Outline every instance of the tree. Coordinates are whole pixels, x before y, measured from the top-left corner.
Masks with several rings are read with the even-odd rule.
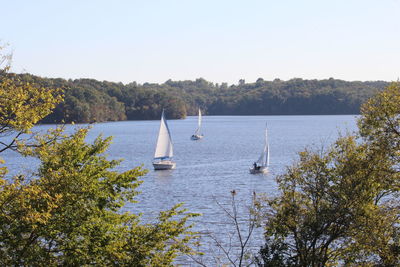
[[[57,90],[43,89],[41,85],[21,82],[13,76],[3,72],[1,77],[0,122],[2,151],[13,148],[25,157],[35,157],[40,163],[38,170],[33,173],[22,174],[15,177],[7,177],[7,169],[3,164],[0,168],[0,265],[5,266],[57,266],[61,265],[72,266],[171,266],[178,255],[192,253],[191,245],[197,235],[190,231],[191,225],[187,221],[197,214],[188,213],[180,203],[166,211],[160,213],[157,221],[151,224],[142,222],[139,215],[121,211],[127,202],[135,202],[134,198],[138,193],[135,189],[142,183],[137,179],[146,173],[140,166],[122,173],[115,170],[120,161],[107,159],[105,153],[112,138],[98,137],[92,145],[85,142],[88,129],[79,129],[72,135],[63,134],[62,128],[50,130],[45,134],[36,134],[29,143],[18,140],[21,134],[31,132],[31,128],[42,118],[48,114],[60,100]],[[4,142],[4,136],[14,134],[11,143]]]
[[[400,83],[393,83],[384,91],[380,93],[375,97],[371,99],[362,106],[362,116],[358,123],[361,135],[368,144],[376,150],[382,150],[388,153],[390,157],[394,162],[400,162]],[[396,171],[400,171],[399,167]]]
[[[131,119],[159,119],[160,113],[163,107],[170,111],[170,118],[178,119],[183,118],[187,115],[195,115],[199,106],[209,115],[232,115],[307,114],[358,114],[361,103],[378,91],[383,89],[389,84],[381,81],[369,82],[348,82],[333,79],[317,80],[292,79],[287,81],[266,81],[260,78],[254,83],[247,83],[242,79],[241,84],[228,86],[225,82],[218,86],[201,78],[194,81],[175,81],[169,80],[162,84],[146,83],[142,85],[133,83],[128,84],[116,83],[91,79],[81,79],[71,80],[43,78],[28,74],[20,74],[15,77],[26,83],[37,84],[44,88],[64,88],[65,100],[57,105],[53,113],[52,113],[41,121],[47,123],[70,122],[95,122]]]
[[[398,205],[399,179],[399,135],[400,125],[398,104],[400,92],[399,84],[393,84],[365,104],[362,109],[363,113],[359,121],[360,135],[341,137],[326,151],[301,151],[299,162],[288,168],[286,172],[277,178],[281,195],[267,200],[269,210],[265,228],[266,243],[258,258],[260,266],[324,266],[341,264],[370,266],[374,265],[393,266],[400,264],[399,222],[400,209]]]
[[[0,153],[8,149],[12,149],[16,150],[19,137],[23,134],[30,133],[30,129],[39,121],[48,115],[56,105],[62,101],[62,94],[60,89],[44,87],[21,80],[17,75],[8,73],[10,56],[1,54],[2,47],[0,47],[0,139]],[[5,143],[4,138],[12,136],[11,141]]]
[[[250,206],[246,206],[244,212],[241,208],[236,198],[237,193],[236,190],[231,190],[231,200],[229,205],[223,205],[216,200],[217,204],[224,213],[228,220],[226,223],[231,229],[223,231],[225,240],[223,240],[214,233],[207,231],[208,232],[201,237],[209,239],[208,244],[211,251],[206,259],[211,266],[232,266],[236,267],[249,266],[254,266],[254,261],[253,252],[251,246],[252,235],[260,219],[256,207],[261,205],[255,192],[253,192],[252,200]],[[206,267],[207,265],[202,258],[195,257],[191,256],[192,260],[201,266]]]
[[[45,144],[23,152],[28,155],[37,157],[42,163],[35,177],[24,184],[14,182],[6,185],[1,191],[3,202],[0,218],[1,224],[0,232],[2,243],[0,262],[4,265],[29,265],[39,261],[43,264],[58,265],[90,265],[94,264],[102,266],[116,265],[133,266],[160,266],[171,265],[175,257],[180,253],[190,253],[191,249],[188,245],[193,236],[185,222],[195,214],[187,213],[177,205],[168,211],[160,213],[159,222],[155,224],[142,224],[138,215],[119,212],[127,201],[132,202],[137,194],[135,190],[140,183],[136,177],[146,174],[140,167],[121,173],[112,170],[118,165],[119,161],[108,161],[103,154],[109,144],[110,138],[105,139],[99,138],[91,145],[84,143],[88,129],[81,129],[71,136],[63,136],[62,140],[47,142],[53,136],[42,136],[36,137],[38,143]],[[40,194],[19,194],[18,199],[11,199],[7,196],[13,193],[18,186],[29,193],[36,188]],[[29,220],[32,214],[38,214],[38,218],[33,221]],[[24,204],[25,210],[21,213],[21,200]]]

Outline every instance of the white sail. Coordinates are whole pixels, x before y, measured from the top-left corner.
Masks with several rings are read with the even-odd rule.
[[[198,127],[195,132],[195,135],[200,135],[201,124],[202,120],[201,110],[199,108],[198,121]]]
[[[265,134],[265,141],[264,148],[258,160],[257,161],[258,165],[261,166],[265,167],[269,165],[269,149],[268,140],[267,129],[266,127]]]
[[[158,159],[171,158],[173,157],[173,147],[170,133],[164,113],[164,109],[161,118],[160,127],[157,142],[156,148],[154,156],[154,159]]]
[[[269,149],[269,145],[267,145],[267,149],[266,164],[267,168],[269,165],[269,160],[270,156]]]
[[[199,130],[200,130],[202,118],[201,110],[199,108],[198,121],[198,126]]]

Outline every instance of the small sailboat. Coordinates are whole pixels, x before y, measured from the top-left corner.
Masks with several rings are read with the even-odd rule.
[[[176,168],[176,163],[172,160],[173,154],[173,147],[172,143],[171,136],[165,116],[163,109],[162,113],[158,137],[155,152],[153,161],[153,165],[155,170],[167,170]]]
[[[257,161],[253,163],[253,165],[249,170],[251,174],[266,173],[268,172],[269,160],[269,148],[267,131],[267,127],[266,126],[265,133],[265,141],[264,148],[260,156]]]
[[[201,110],[199,108],[198,119],[198,127],[195,132],[191,137],[191,140],[199,140],[203,138],[204,137],[203,134],[200,133],[202,118]]]

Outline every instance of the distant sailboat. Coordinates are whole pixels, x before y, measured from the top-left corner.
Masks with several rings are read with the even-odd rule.
[[[199,140],[203,138],[204,137],[203,134],[200,133],[201,128],[202,116],[201,111],[199,108],[198,119],[198,127],[195,132],[191,137],[191,140]]]
[[[269,148],[267,131],[267,127],[266,126],[265,133],[265,141],[264,148],[260,156],[257,161],[253,164],[252,168],[250,168],[250,172],[251,174],[264,173],[268,172],[269,160]]]
[[[172,161],[173,153],[173,147],[170,133],[167,122],[165,117],[164,110],[162,112],[160,125],[158,137],[153,161],[153,165],[155,170],[164,170],[173,169],[176,167],[176,163]]]

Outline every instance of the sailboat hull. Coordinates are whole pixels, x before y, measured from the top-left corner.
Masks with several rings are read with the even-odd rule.
[[[266,167],[263,166],[259,168],[254,168],[254,167],[249,169],[251,175],[252,174],[258,174],[267,173],[268,171],[268,167],[264,166]]]
[[[191,140],[199,140],[203,138],[203,135],[192,135],[191,138]]]
[[[153,162],[153,166],[155,170],[166,170],[175,169],[176,165],[176,163],[172,161],[156,161],[158,162]]]

